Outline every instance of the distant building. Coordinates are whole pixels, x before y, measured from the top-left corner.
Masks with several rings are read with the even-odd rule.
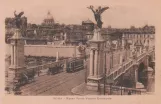
[[[94,23],[90,20],[89,19],[85,21],[82,21],[83,30],[92,31],[94,30]]]
[[[28,38],[30,39],[26,39],[25,42],[26,45],[46,45],[47,43],[47,39],[34,39]]]
[[[50,12],[48,12],[46,17],[43,21],[42,25],[53,26],[55,23],[54,19]]]
[[[82,21],[83,31],[85,31],[86,36],[87,40],[89,40],[93,37],[94,23],[90,20],[89,19],[85,21]]]

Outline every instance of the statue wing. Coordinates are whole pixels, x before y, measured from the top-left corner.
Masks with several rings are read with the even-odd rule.
[[[25,12],[20,12],[18,15],[18,17],[21,17],[24,13]]]
[[[105,10],[109,9],[109,7],[103,7],[105,8],[101,8],[99,12],[99,14],[103,13]]]

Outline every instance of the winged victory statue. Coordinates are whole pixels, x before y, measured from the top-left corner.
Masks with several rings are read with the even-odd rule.
[[[94,14],[95,20],[97,22],[97,26],[100,28],[102,28],[102,25],[103,23],[101,19],[101,14],[106,10],[110,8],[108,7],[103,7],[103,9],[100,5],[95,11],[94,8],[91,4],[90,6],[86,8],[91,9]]]
[[[14,13],[16,25],[17,28],[21,28],[22,22],[21,17],[24,13],[25,12],[21,12],[18,14],[17,15],[15,10]]]

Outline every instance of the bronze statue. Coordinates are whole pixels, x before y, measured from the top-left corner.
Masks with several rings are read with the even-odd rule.
[[[20,12],[17,16],[16,12],[16,10],[14,13],[16,25],[17,28],[21,28],[22,24],[21,16],[25,13],[24,12]]]
[[[98,8],[99,9],[94,10],[94,7],[91,5],[92,6],[88,7],[87,8],[92,10],[94,14],[95,19],[97,23],[97,26],[100,28],[102,28],[103,21],[102,23],[101,19],[101,14],[106,10],[110,8],[108,7],[104,7],[103,9],[100,5]]]

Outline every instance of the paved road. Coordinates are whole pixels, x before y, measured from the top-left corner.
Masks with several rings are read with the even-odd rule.
[[[79,70],[81,71],[78,71],[74,73],[69,73],[63,72],[58,74],[52,75],[47,75],[39,77],[35,79],[35,82],[33,82],[22,87],[21,86],[22,94],[22,95],[26,96],[27,95],[42,95],[40,96],[45,95],[72,95],[71,90],[73,88],[79,85],[84,82],[85,76],[85,71],[83,70]]]

